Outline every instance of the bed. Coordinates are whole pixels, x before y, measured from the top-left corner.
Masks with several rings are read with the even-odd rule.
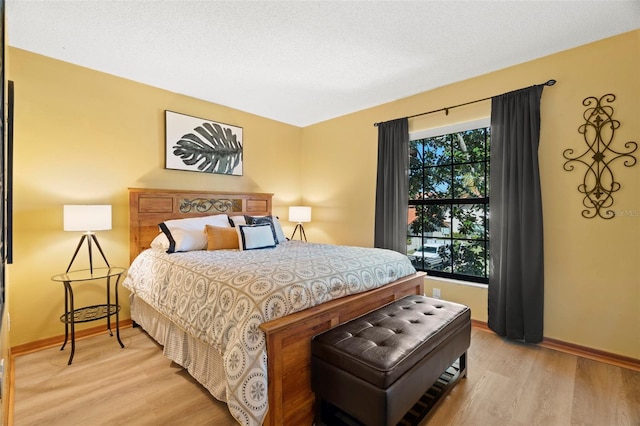
[[[310,340],[313,335],[409,294],[423,294],[423,273],[417,273],[398,262],[400,272],[392,272],[390,267],[384,265],[384,274],[378,272],[358,283],[351,277],[338,294],[328,295],[324,303],[309,302],[294,309],[279,309],[283,304],[271,304],[259,322],[255,319],[252,331],[259,334],[263,346],[257,358],[247,361],[246,352],[239,357],[231,351],[220,351],[221,347],[238,338],[246,338],[245,328],[217,326],[215,318],[207,318],[199,322],[210,320],[211,337],[187,324],[179,315],[180,307],[187,317],[195,302],[182,302],[174,287],[186,275],[178,261],[183,258],[197,269],[205,262],[221,262],[242,269],[238,256],[245,255],[264,265],[290,265],[287,255],[295,258],[315,256],[314,250],[337,252],[345,265],[354,262],[342,247],[292,241],[279,244],[275,249],[240,252],[236,250],[202,251],[187,256],[182,253],[167,254],[161,250],[149,248],[158,234],[158,224],[170,220],[217,215],[261,217],[271,215],[272,194],[193,191],[131,188],[129,192],[130,202],[130,257],[132,263],[124,285],[131,290],[131,318],[161,345],[166,356],[182,366],[216,398],[226,402],[232,415],[242,424],[291,425],[313,424],[314,396],[310,387]],[[156,289],[152,298],[133,283],[137,276],[143,276],[152,269],[165,271],[164,284],[167,288],[160,291]],[[242,381],[230,384],[237,364],[252,366],[245,369]],[[275,282],[288,274],[263,265],[258,271],[272,275]],[[155,299],[172,299],[174,308],[164,311],[156,305]],[[392,281],[380,286],[368,285],[386,274]],[[265,261],[259,251],[278,257],[278,261]],[[157,262],[169,262],[169,266],[154,266]],[[206,317],[214,314],[190,314]],[[386,262],[396,264],[396,260],[392,258]],[[238,302],[233,309],[241,310]],[[381,253],[371,254],[371,260]],[[188,288],[205,288],[195,285]]]

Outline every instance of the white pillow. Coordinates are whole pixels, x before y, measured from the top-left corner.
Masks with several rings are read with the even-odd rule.
[[[151,243],[150,246],[151,248],[155,248],[164,250],[168,250],[169,246],[169,241],[165,234],[161,231],[154,239]]]
[[[279,221],[278,217],[274,216],[272,216],[274,225],[278,240],[278,244],[279,243],[286,241],[287,239],[283,231],[283,229]]]
[[[233,226],[237,226],[239,224],[255,224],[260,222],[259,219],[265,218],[270,219],[273,225],[276,236],[276,243],[280,243],[287,240],[282,227],[277,216],[233,216],[229,219],[233,222]]]
[[[239,241],[240,250],[248,250],[266,248],[272,248],[276,246],[276,244],[271,224],[263,224],[261,225],[236,225]]]
[[[170,220],[159,224],[159,227],[166,237],[168,241],[167,253],[192,251],[195,250],[202,250],[207,248],[207,235],[205,231],[205,225],[224,227],[230,227],[228,215],[224,214],[220,214],[211,216]]]
[[[232,226],[244,225],[247,224],[246,219],[244,215],[241,215],[237,216],[231,216],[230,218],[231,223],[232,221]]]

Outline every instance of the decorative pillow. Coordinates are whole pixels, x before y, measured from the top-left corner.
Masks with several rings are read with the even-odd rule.
[[[247,216],[246,217],[247,224],[254,225],[265,225],[263,224],[269,225],[272,231],[274,240],[277,245],[279,243],[273,220],[271,216],[263,216],[259,217]]]
[[[225,227],[205,225],[205,232],[207,235],[207,250],[234,249],[239,249],[239,241],[237,231],[231,227]]]
[[[248,250],[266,248],[272,248],[276,246],[272,225],[268,224],[264,224],[260,225],[240,225],[236,226],[238,237],[239,246],[240,250]]]
[[[245,216],[241,215],[239,216],[233,216],[229,218],[230,223],[232,227],[234,227],[241,224],[244,225],[244,224],[248,224],[245,218]]]
[[[195,250],[204,250],[207,246],[207,234],[204,233],[205,226],[209,225],[223,227],[230,227],[229,222],[229,217],[225,214],[221,214],[211,216],[181,219],[169,220],[159,224],[160,228],[168,240],[169,244],[167,249],[167,253],[192,251]]]
[[[245,220],[247,224],[257,224],[268,223],[272,225],[274,232],[274,236],[276,243],[280,243],[286,240],[281,224],[276,216],[245,216]]]
[[[273,220],[273,222],[277,237],[279,243],[286,241],[287,241],[287,239],[285,235],[282,227],[277,216],[272,216]]]

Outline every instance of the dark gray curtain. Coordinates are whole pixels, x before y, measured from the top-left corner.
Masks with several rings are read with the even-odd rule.
[[[378,156],[375,219],[375,226],[374,247],[394,250],[406,255],[408,196],[409,142],[408,121],[407,117],[378,124]]]
[[[540,100],[544,85],[540,85],[492,97],[490,165],[490,273],[488,293],[488,326],[499,335],[532,343],[542,342],[543,336],[544,271],[543,258],[543,228],[541,195],[539,177],[538,154],[540,123]]]

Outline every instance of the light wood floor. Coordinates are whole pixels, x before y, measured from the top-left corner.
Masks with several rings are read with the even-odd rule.
[[[69,352],[53,348],[15,358],[14,425],[209,425],[224,426],[235,424],[225,406],[212,397],[178,366],[164,357],[159,346],[140,329],[126,328],[121,333],[125,349],[120,348],[113,337],[102,335],[77,341],[74,362],[70,367],[66,365]],[[435,412],[421,426],[486,425],[543,425],[547,426],[580,425],[609,426],[640,425],[640,372],[609,365],[544,348],[506,341],[487,331],[474,328],[468,358],[468,377],[460,381]]]

